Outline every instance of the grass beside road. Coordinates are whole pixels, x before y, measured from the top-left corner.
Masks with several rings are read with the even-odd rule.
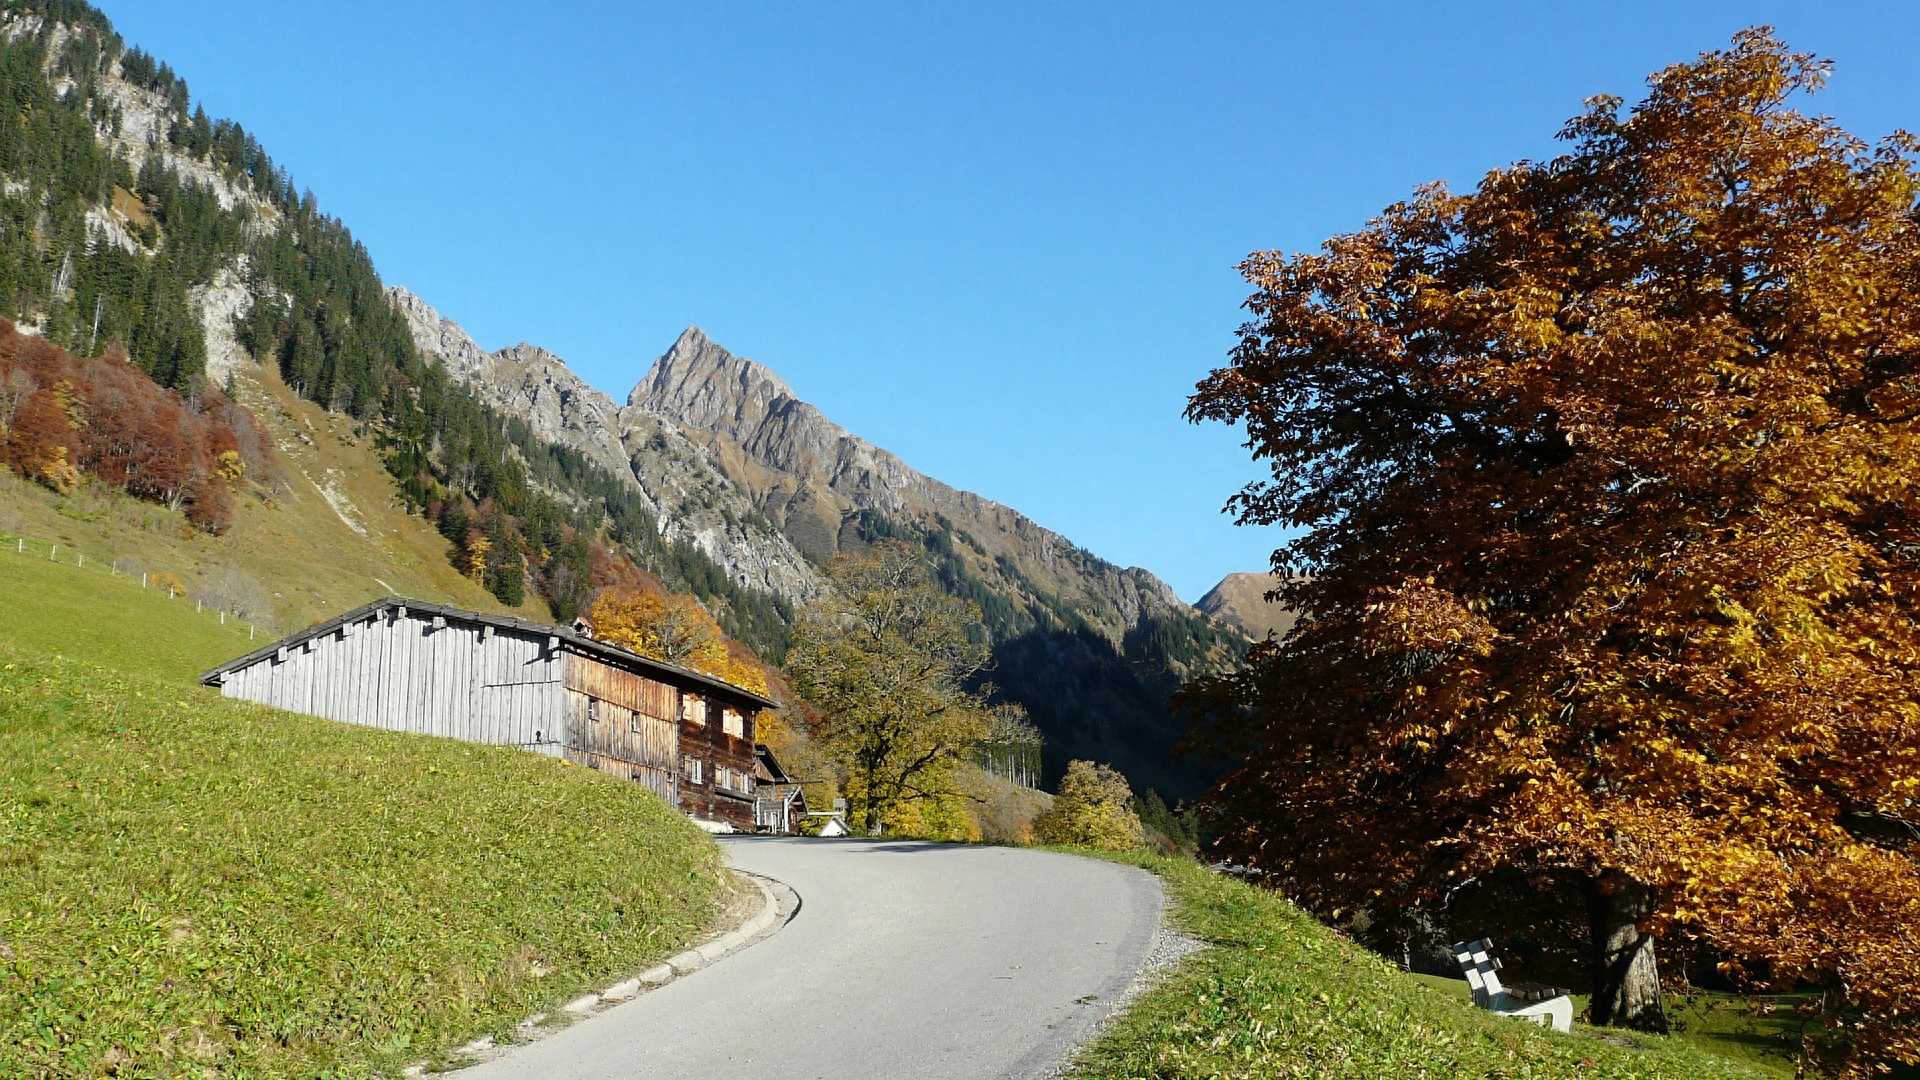
[[[677,951],[698,937],[716,911],[720,864],[714,844],[682,816],[639,787],[521,751],[355,727],[228,701],[191,682],[192,673],[246,650],[246,633],[89,568],[0,563],[8,604],[0,616],[0,1077],[293,1077],[389,1075],[485,1032],[505,1037],[527,1016]]]
[[[1166,884],[1172,926],[1214,945],[1188,959],[1131,1007],[1107,1033],[1081,1054],[1075,1078],[1207,1078],[1213,1080],[1326,1077],[1460,1078],[1497,1077],[1507,1080],[1757,1080],[1784,1075],[1764,1062],[1732,1059],[1696,1039],[1595,1033],[1579,1024],[1566,1036],[1476,1009],[1463,993],[1429,986],[1336,935],[1286,900],[1185,860],[1121,857],[1158,873]]]

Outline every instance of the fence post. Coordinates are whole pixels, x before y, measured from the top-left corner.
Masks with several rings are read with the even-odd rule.
[[[50,548],[50,555],[49,557],[51,561],[57,561],[57,545],[55,545]]]
[[[141,575],[141,587],[144,589],[148,587],[148,577],[147,573],[143,571]]]
[[[249,623],[249,641],[253,640],[255,635],[255,628],[254,624]]]
[[[78,557],[77,561],[77,565],[84,568],[84,555],[82,552]]]

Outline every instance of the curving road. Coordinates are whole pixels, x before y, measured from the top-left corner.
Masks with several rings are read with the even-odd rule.
[[[732,837],[721,841],[734,866],[783,881],[800,894],[801,908],[780,932],[701,970],[459,1074],[462,1080],[607,1080],[618,1078],[714,1078],[755,1074],[789,1080],[861,1080],[865,1078],[1023,1078],[1049,1076],[1133,978],[1150,950],[1160,924],[1161,894],[1158,879],[1143,871],[1093,860],[1028,850],[903,842]]]

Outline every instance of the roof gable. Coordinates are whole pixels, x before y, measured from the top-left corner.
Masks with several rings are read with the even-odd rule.
[[[490,627],[501,632],[553,640],[576,652],[624,669],[678,685],[695,687],[737,700],[757,709],[778,708],[778,703],[760,694],[690,669],[649,658],[612,644],[589,637],[571,628],[542,624],[510,616],[491,615],[391,595],[348,611],[203,672],[199,677],[201,684],[219,686],[225,675],[273,656],[280,650],[311,641],[350,624],[361,622],[392,610],[410,618],[417,613],[446,620]]]

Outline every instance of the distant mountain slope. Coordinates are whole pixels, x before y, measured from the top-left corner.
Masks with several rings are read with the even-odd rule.
[[[561,442],[607,468],[621,470],[658,516],[667,535],[696,545],[737,580],[802,604],[821,588],[817,567],[835,554],[887,536],[904,536],[925,546],[947,588],[980,604],[997,660],[991,677],[1008,698],[1024,704],[1047,736],[1046,766],[1053,776],[1076,756],[1116,763],[1143,786],[1184,795],[1200,780],[1196,769],[1168,757],[1179,733],[1164,706],[1183,679],[1227,662],[1239,646],[1238,636],[1180,602],[1170,588],[1144,569],[1115,567],[1003,505],[927,477],[887,451],[833,423],[766,366],[734,355],[691,327],[646,371],[621,408],[542,347],[524,344],[489,353],[417,296],[397,287],[389,293],[409,323],[415,343],[496,410],[526,419],[541,438]]]
[[[1258,641],[1270,634],[1277,638],[1284,636],[1297,619],[1295,613],[1283,605],[1265,600],[1265,594],[1277,586],[1278,581],[1273,574],[1236,572],[1228,575],[1194,605],[1198,610],[1239,628]]]

